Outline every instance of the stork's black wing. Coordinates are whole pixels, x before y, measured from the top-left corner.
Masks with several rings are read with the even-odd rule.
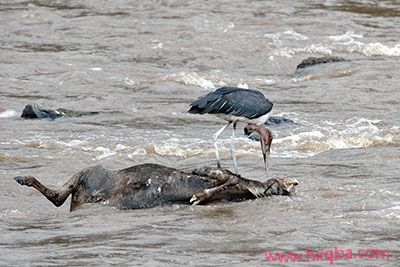
[[[191,103],[191,106],[188,112],[190,113],[203,114],[207,113],[214,114],[224,114],[245,117],[251,119],[257,118],[271,111],[273,104],[260,92],[256,90],[231,87],[222,87],[202,97]]]

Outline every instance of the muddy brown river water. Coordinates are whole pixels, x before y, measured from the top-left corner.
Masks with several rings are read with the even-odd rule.
[[[349,250],[352,257],[333,260],[336,265],[398,266],[400,262],[400,7],[399,1],[304,1],[136,1],[48,0],[22,1],[0,0],[0,107],[6,111],[0,113],[0,266],[9,266],[265,266],[275,264],[266,258],[267,252],[298,253],[306,256],[309,251],[325,253],[321,258],[303,258],[303,263],[286,262],[287,266],[306,265],[320,266],[329,264],[329,251]],[[297,178],[300,183],[294,198],[276,197],[208,206],[179,205],[141,210],[122,211],[99,205],[69,213],[67,204],[58,209],[33,189],[19,186],[12,178],[17,175],[33,175],[46,184],[59,186],[75,173],[91,165],[101,164],[110,169],[120,169],[148,161],[186,170],[215,163],[211,135],[226,123],[212,116],[199,116],[186,113],[191,100],[223,85],[258,88],[274,103],[272,115],[289,118],[296,123],[271,126],[275,138],[272,145],[270,175]],[[240,132],[237,141],[238,165],[243,176],[259,180],[265,179],[259,144],[246,138],[242,133],[243,125],[239,125]],[[49,107],[101,112],[93,116],[52,120],[25,120],[18,117],[27,103],[38,103]],[[349,61],[321,65],[295,73],[297,64],[309,56],[341,56]],[[220,137],[223,167],[232,168],[230,157],[230,130]],[[381,259],[367,254],[367,248],[389,252]]]

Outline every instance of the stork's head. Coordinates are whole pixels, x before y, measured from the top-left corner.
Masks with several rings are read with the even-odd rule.
[[[251,131],[255,131],[259,134],[260,138],[261,148],[263,156],[266,172],[266,174],[268,170],[267,161],[267,157],[269,157],[271,145],[273,138],[272,132],[267,128],[264,125],[248,124],[247,129]]]

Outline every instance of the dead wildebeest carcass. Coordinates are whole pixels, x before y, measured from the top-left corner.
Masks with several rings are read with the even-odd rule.
[[[274,195],[291,195],[294,191],[294,187],[298,184],[296,179],[280,178],[273,178],[264,183],[243,178],[226,170],[213,169],[205,167],[194,171],[190,173],[156,164],[144,164],[117,171],[111,171],[98,165],[81,171],[73,176],[60,188],[51,189],[43,185],[32,176],[18,176],[14,178],[19,184],[33,187],[40,192],[56,206],[61,206],[70,194],[72,194],[70,210],[73,211],[83,204],[88,203],[101,203],[123,209],[137,209],[172,204],[204,204],[219,200],[228,201],[240,201]]]

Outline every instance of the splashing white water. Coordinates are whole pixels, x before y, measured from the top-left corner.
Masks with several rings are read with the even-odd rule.
[[[281,39],[287,39],[302,40],[306,40],[310,39],[306,36],[299,33],[298,33],[292,29],[283,32],[273,33],[264,34],[264,37],[270,38],[277,41]]]
[[[300,115],[294,114],[285,114],[284,117],[289,117],[296,122],[283,128],[279,127],[272,129],[275,137],[272,144],[272,157],[309,157],[328,150],[383,146],[391,146],[400,145],[400,127],[388,124],[379,120],[372,120],[364,118],[353,118],[343,121],[325,121],[317,123],[302,121],[296,118]],[[9,142],[35,149],[58,150],[68,153],[77,153],[88,152],[94,155],[92,160],[98,160],[113,156],[118,157],[136,158],[146,155],[155,155],[182,158],[186,158],[203,156],[214,157],[214,148],[209,137],[202,138],[171,138],[169,133],[165,133],[167,138],[159,142],[148,142],[146,137],[141,144],[131,145],[129,139],[122,139],[111,136],[106,138],[111,142],[106,146],[96,143],[96,138],[89,138],[85,140],[73,139],[65,141],[57,140],[53,137],[36,135],[29,140],[9,140]],[[261,157],[259,142],[251,140],[240,133],[242,129],[238,128],[235,144],[238,157]],[[229,132],[219,138],[219,149],[222,156],[230,157],[231,140]]]
[[[213,82],[202,77],[198,74],[194,72],[188,72],[190,73],[184,72],[180,72],[177,74],[173,74],[168,76],[167,78],[171,78],[176,81],[178,82],[182,82],[187,85],[194,85],[199,86],[205,89],[215,89],[215,86]]]
[[[309,37],[299,34],[294,31],[286,31],[282,33],[274,33],[263,35],[267,38],[270,38],[277,47],[273,53],[272,60],[274,56],[290,58],[298,54],[312,54],[331,55],[335,53],[359,53],[368,56],[400,56],[400,43],[392,43],[368,42],[368,43],[360,41],[365,37],[361,34],[359,34],[349,31],[341,35],[323,36],[311,39]],[[294,47],[288,47],[287,44],[288,43],[287,39],[297,40]],[[304,42],[308,40],[308,44]]]
[[[332,40],[332,41],[344,43],[349,43],[354,42],[354,38],[360,39],[364,37],[362,36],[364,35],[358,34],[353,33],[355,32],[349,31],[345,33],[346,34],[332,36],[328,36],[328,39]]]
[[[363,118],[353,118],[343,122],[327,121],[317,124],[305,122],[301,122],[287,133],[281,133],[276,129],[276,137],[273,141],[272,148],[272,156],[277,157],[310,157],[322,152],[334,149],[342,149],[392,145],[400,144],[400,127],[396,126],[389,127],[378,120],[371,120]],[[210,141],[206,140],[193,139],[181,140],[170,139],[161,145],[155,145],[155,153],[161,155],[175,156],[183,158],[201,155],[212,155],[214,151]],[[261,157],[259,150],[259,143],[238,135],[236,142],[237,156]],[[229,155],[230,151],[231,141],[229,137],[219,139],[219,149],[222,154]]]
[[[9,118],[18,116],[18,113],[16,111],[12,110],[6,110],[2,112],[0,110],[0,118]]]
[[[294,151],[302,153],[306,156],[314,155],[318,153],[333,149],[339,149],[356,148],[377,146],[393,144],[398,144],[400,141],[400,128],[397,126],[387,127],[378,120],[371,120],[363,118],[353,118],[342,122],[338,122],[326,121],[319,125],[315,125],[311,123],[303,122],[304,125],[292,131],[285,137],[274,139],[274,146],[278,151]]]

